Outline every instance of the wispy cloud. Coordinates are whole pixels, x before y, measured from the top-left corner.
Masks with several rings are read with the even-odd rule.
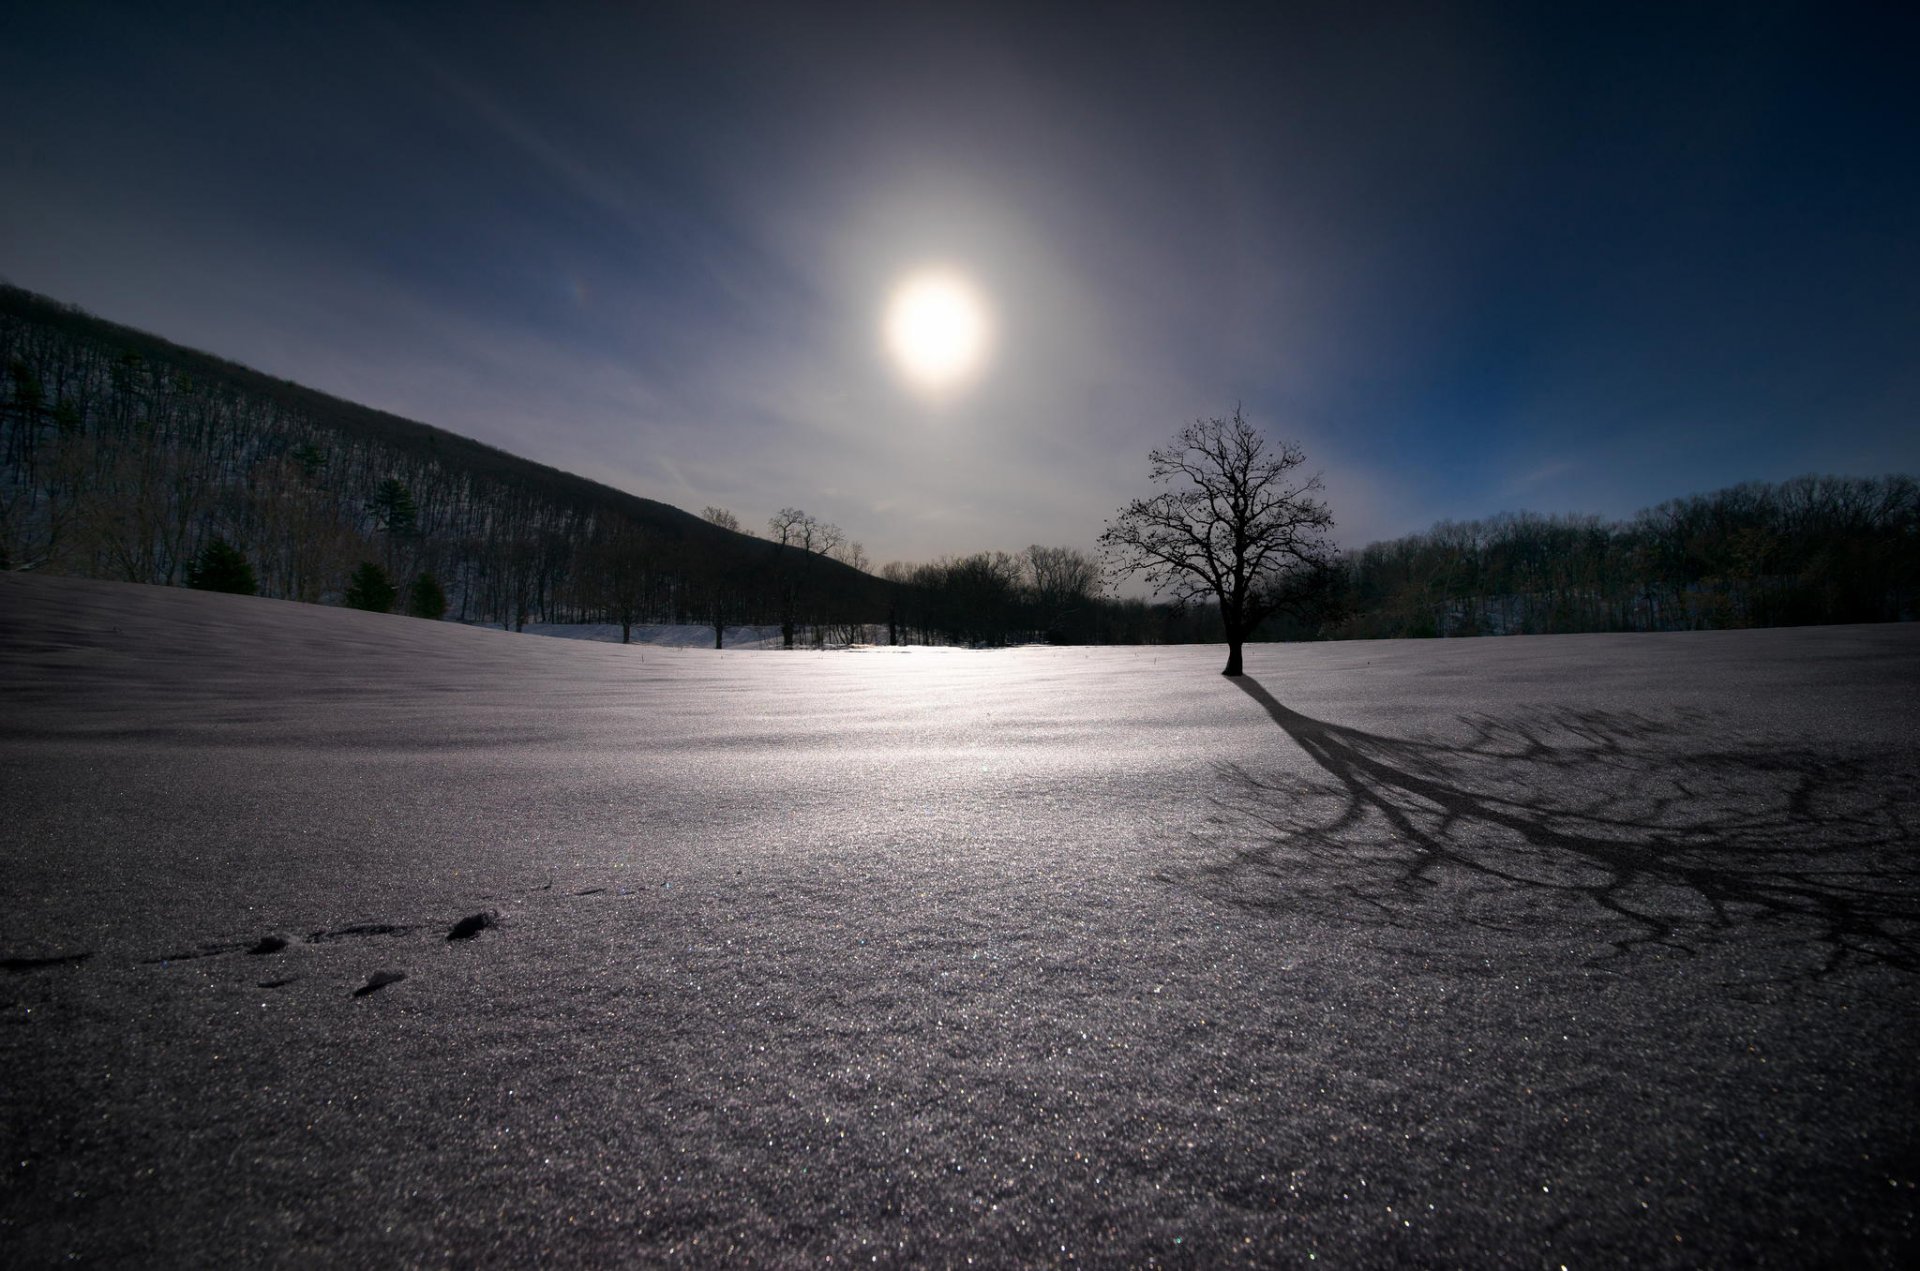
[[[1105,518],[1145,484],[1146,452],[1188,420],[1232,410],[1306,447],[1348,544],[1512,506],[1622,513],[1690,489],[1805,470],[1920,465],[1914,376],[1889,333],[1912,329],[1913,263],[1881,249],[1920,209],[1897,189],[1847,199],[1799,182],[1792,207],[1755,202],[1734,222],[1702,203],[1767,175],[1694,154],[1670,173],[1621,166],[1661,162],[1668,124],[1629,105],[1617,121],[1556,86],[1608,69],[1531,17],[1499,42],[1437,9],[1397,23],[1114,10],[1099,42],[1048,14],[792,7],[563,11],[532,22],[350,6],[338,22],[261,13],[230,21],[46,11],[0,51],[0,104],[35,143],[0,151],[0,217],[0,273],[115,318],[672,503],[729,505],[749,524],[790,503],[839,522],[880,560],[1048,542],[1090,545]],[[879,347],[880,306],[898,274],[933,259],[966,268],[995,307],[993,363],[970,394],[936,408],[904,391]],[[1777,243],[1823,242],[1818,330],[1782,258]],[[1569,112],[1629,146],[1566,149],[1553,122]],[[1706,91],[1655,66],[1639,68],[1681,103]],[[1534,64],[1584,72],[1533,82],[1510,61],[1516,47]],[[1734,56],[1703,36],[1676,66]],[[1748,79],[1740,110],[1763,110],[1771,82]]]
[[[1576,470],[1576,464],[1570,460],[1556,459],[1544,463],[1512,479],[1505,487],[1505,492],[1514,495],[1521,495],[1551,482]]]

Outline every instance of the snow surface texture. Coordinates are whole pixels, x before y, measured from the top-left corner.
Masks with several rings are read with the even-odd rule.
[[[238,597],[0,574],[0,1142],[0,1263],[113,1265],[1014,1264],[1459,1266],[1899,1265],[1916,1238],[1916,791],[1920,791],[1920,627],[1252,647],[1244,685],[1218,676],[1219,648],[655,653]]]

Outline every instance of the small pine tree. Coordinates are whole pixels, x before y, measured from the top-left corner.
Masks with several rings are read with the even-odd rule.
[[[407,537],[417,528],[418,510],[408,487],[397,478],[390,477],[384,480],[376,490],[368,506],[379,528],[393,538]]]
[[[310,480],[317,479],[325,465],[326,455],[310,441],[294,447],[289,456],[300,468],[304,476]]]
[[[187,585],[191,588],[232,594],[253,595],[258,591],[255,576],[243,553],[223,539],[216,537],[206,544],[195,561],[187,569]]]
[[[413,616],[430,620],[440,620],[444,615],[449,605],[444,590],[431,573],[423,572],[410,585],[407,595],[407,612]]]
[[[343,602],[346,606],[367,611],[383,613],[390,611],[397,594],[396,589],[383,568],[375,562],[362,562],[353,573],[343,597]]]

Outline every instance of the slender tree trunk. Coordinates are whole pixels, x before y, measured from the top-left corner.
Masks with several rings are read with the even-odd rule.
[[[1222,674],[1229,677],[1239,677],[1243,675],[1243,663],[1242,659],[1243,639],[1236,633],[1228,633],[1229,656]]]

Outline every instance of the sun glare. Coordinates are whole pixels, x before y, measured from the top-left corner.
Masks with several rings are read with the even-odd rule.
[[[983,302],[968,280],[949,270],[929,270],[907,277],[896,289],[887,307],[884,330],[887,348],[911,384],[925,391],[938,392],[959,387],[970,379],[984,361],[990,336],[988,316]]]

